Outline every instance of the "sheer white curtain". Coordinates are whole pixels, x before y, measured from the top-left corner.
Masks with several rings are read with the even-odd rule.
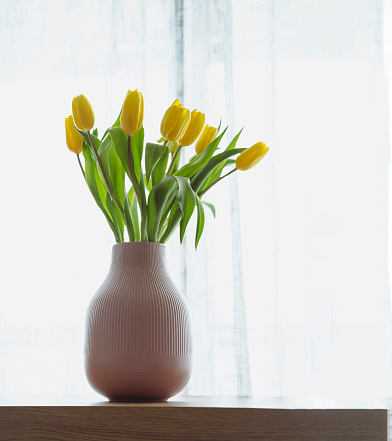
[[[226,143],[244,126],[239,145],[246,147],[262,139],[272,148],[264,160],[250,172],[238,172],[205,195],[216,205],[217,219],[207,215],[206,228],[198,249],[194,251],[192,223],[181,247],[175,234],[167,247],[172,274],[189,301],[192,313],[195,352],[193,376],[185,392],[191,395],[225,395],[287,397],[299,405],[334,406],[347,399],[377,405],[382,397],[391,395],[389,282],[388,275],[388,97],[385,63],[387,49],[384,28],[385,6],[382,0],[267,0],[263,1],[239,0],[194,1],[188,0],[0,1],[0,118],[2,130],[2,190],[0,296],[0,395],[91,395],[83,373],[83,326],[87,303],[107,274],[113,238],[84,184],[74,156],[65,147],[63,123],[73,96],[83,92],[93,104],[100,133],[115,120],[127,89],[138,88],[145,96],[145,128],[147,140],[157,139],[163,110],[178,96],[188,108],[204,110],[209,125],[229,125]],[[192,146],[186,150],[184,161],[193,155]]]

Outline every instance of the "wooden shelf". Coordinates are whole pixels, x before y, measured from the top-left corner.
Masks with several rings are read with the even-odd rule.
[[[41,440],[62,441],[69,440],[86,441],[149,440],[192,441],[215,440],[303,441],[387,441],[387,409],[293,409],[285,405],[285,400],[260,400],[236,398],[229,399],[223,398],[188,397],[175,399],[168,402],[142,403],[112,403],[106,402],[90,403],[86,401],[71,399],[55,402],[48,400],[48,404],[26,402],[18,404],[9,402],[0,402],[0,441],[36,441]]]

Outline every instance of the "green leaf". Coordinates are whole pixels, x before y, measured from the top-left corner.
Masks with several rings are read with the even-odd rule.
[[[122,111],[122,107],[118,117],[111,127],[112,128],[117,127],[121,127],[120,119]],[[107,129],[104,134],[101,140],[102,141],[104,140],[106,136],[109,132],[110,129]]]
[[[105,171],[108,180],[114,192],[115,196],[121,205],[122,207],[123,205],[124,185],[125,173],[122,163],[115,149],[114,144],[111,137],[109,136],[104,139],[99,148],[99,155]]]
[[[134,170],[135,178],[133,182],[130,174],[128,160],[128,138],[127,136],[120,127],[113,127],[108,129],[114,143],[115,149],[128,176],[134,185],[137,185],[140,191],[142,199],[141,216],[142,220],[141,231],[141,239],[146,241],[146,219],[147,215],[146,202],[145,188],[143,174],[141,167],[141,161],[143,153],[144,131],[143,126],[131,139],[131,146]]]
[[[134,170],[136,178],[140,185],[141,167],[141,163],[143,154],[144,136],[144,130],[143,125],[136,134],[131,137],[131,147],[133,159]],[[128,153],[127,156],[128,158]]]
[[[234,149],[239,138],[243,130],[243,127],[233,139],[226,149],[224,150],[230,150]]]
[[[167,241],[171,236],[174,232],[180,222],[182,218],[182,212],[180,208],[179,208],[177,204],[175,204],[172,208],[170,214],[170,215],[167,221],[165,229],[162,230],[162,234],[160,235],[159,242],[162,243],[166,243]]]
[[[110,136],[108,136],[100,144],[98,152],[102,164],[107,178],[117,200],[121,206],[123,206],[124,182],[125,173],[120,160],[116,152]],[[107,192],[105,200],[106,207],[109,213],[117,231],[119,237],[124,241],[124,220],[118,208],[108,193]],[[100,169],[97,167],[99,174],[102,180]]]
[[[120,118],[121,118],[122,108],[121,108],[120,112],[116,120],[112,126],[113,127],[121,127]]]
[[[124,242],[124,222],[122,217],[117,207],[113,201],[108,193],[107,192],[106,199],[106,205],[112,219],[117,232],[121,242]]]
[[[174,175],[178,176],[189,177],[191,178],[193,176],[201,169],[206,165],[213,155],[227,129],[227,128],[211,143],[210,143],[200,155],[197,155],[195,159],[189,163],[181,167]]]
[[[148,212],[148,219],[147,223],[148,241],[157,242],[157,236],[160,223],[166,204],[173,194],[177,189],[177,182],[170,174],[164,178],[162,182],[154,186],[151,191],[148,198],[148,204],[147,208]]]
[[[124,209],[125,172],[120,159],[116,151],[111,137],[107,136],[102,142],[99,148],[99,155],[104,168],[105,172],[107,178],[119,205]],[[123,231],[123,226],[124,218],[118,225]],[[117,217],[122,214],[117,209],[115,212]]]
[[[190,180],[186,177],[174,176],[177,181],[178,185],[178,189],[176,197],[176,201],[182,213],[182,217],[180,227],[180,242],[182,243],[186,228],[189,221],[193,213],[195,206],[195,194],[190,184]]]
[[[106,140],[105,138],[104,142],[101,143],[98,148],[98,156],[100,157],[103,168],[108,179],[110,185],[109,170],[109,165],[107,148],[110,144],[110,139]],[[101,167],[99,166],[95,152],[92,147],[90,142],[89,144],[92,157],[96,163],[99,176],[103,183],[105,181],[102,174]],[[104,199],[106,206],[106,195]],[[105,187],[106,189],[106,184]]]
[[[112,145],[109,151],[109,174],[114,194],[122,207],[123,205],[124,194],[125,188],[125,171],[121,161],[113,145]]]
[[[148,194],[151,190],[153,185],[152,186],[152,181],[150,180],[147,184],[147,179],[145,174],[144,177],[144,183],[145,187],[148,191]]]
[[[224,161],[220,164],[214,169],[212,171],[205,180],[201,188],[200,189],[201,192],[211,184],[221,177],[221,175],[224,168],[227,166],[235,163],[235,161],[231,159],[226,159],[228,160]],[[242,132],[243,127],[233,139],[225,150],[226,151],[228,151],[234,149],[240,136]]]
[[[145,184],[145,177],[142,170],[140,170],[140,175],[139,179],[140,187],[139,185],[141,200],[141,240],[146,241],[148,240],[147,225],[147,219],[148,215],[147,208],[146,191]]]
[[[93,154],[91,151],[91,147],[84,142],[83,151],[83,155],[85,159],[85,171],[86,181],[93,196],[98,206],[104,210],[107,215],[108,213],[106,210],[106,196],[107,192],[105,187],[98,173],[96,162],[93,158]]]
[[[163,234],[173,214],[173,207],[177,207],[177,203],[175,201],[176,196],[176,192],[173,192],[170,198],[168,198],[165,204],[158,231],[158,242]]]
[[[165,223],[159,238],[159,243],[166,243],[174,232],[182,219],[182,211],[178,205],[174,204],[172,208],[169,216]],[[204,227],[204,209],[202,214],[201,212],[202,208],[198,207],[198,217],[196,231],[195,246],[197,247],[199,241],[203,231]],[[202,200],[197,196],[196,199],[196,205],[200,202],[204,205],[208,206],[211,210],[215,218],[215,208],[212,203],[208,203]]]
[[[82,136],[84,140],[87,144],[91,146],[91,142],[90,137],[89,137],[87,132],[86,131],[82,131],[76,128],[76,129]],[[91,137],[97,150],[99,149],[101,142],[97,136],[93,132],[91,135]],[[95,160],[95,157],[94,158]]]
[[[180,162],[182,150],[182,147],[180,146],[177,147],[181,149],[178,154],[175,155],[176,152],[172,153],[171,157],[173,161],[174,154],[175,156],[174,162],[171,169],[170,174],[174,175],[178,170]]]
[[[167,147],[159,161],[154,168],[152,172],[151,179],[152,177],[152,185],[154,186],[158,184],[163,180],[166,175],[166,170],[170,153],[170,149],[168,148]]]
[[[130,178],[129,168],[128,161],[128,141],[127,136],[121,128],[122,127],[113,127],[108,129],[110,136],[117,154],[121,161],[123,167],[129,178]]]
[[[135,195],[134,188],[132,187],[128,193],[128,199],[130,203],[130,212],[132,220],[133,228],[134,226],[135,241],[140,241],[141,239],[140,227],[139,220],[139,216],[137,199]]]
[[[202,201],[201,200],[198,196],[196,196],[197,216],[196,236],[195,237],[195,248],[197,248],[198,244],[204,228],[205,220],[205,215]]]
[[[103,213],[107,221],[115,236],[116,242],[121,242],[121,238],[115,225],[107,210],[106,206],[106,202],[107,192],[104,185],[99,176],[96,163],[91,154],[91,148],[88,144],[84,143],[83,149],[83,153],[85,161],[85,174],[86,182],[94,199],[96,203]]]
[[[106,137],[101,143],[98,149],[98,152],[101,159],[102,164],[103,163],[106,175],[109,175],[109,151],[110,149],[113,145],[112,141],[110,137]]]
[[[124,191],[124,197],[123,201],[125,220],[125,224],[127,229],[129,241],[135,241],[135,234],[131,213],[131,206],[127,191]]]
[[[212,203],[208,203],[208,202],[202,200],[202,204],[206,206],[210,209],[212,213],[214,218],[216,217],[216,211],[215,207]]]
[[[146,171],[147,183],[150,181],[151,175],[154,169],[156,168],[160,169],[154,174],[158,175],[158,182],[157,181],[157,176],[155,179],[156,183],[157,183],[161,182],[164,176],[167,164],[169,153],[169,148],[160,144],[146,143],[145,160],[145,167]],[[163,176],[161,175],[163,170]]]
[[[89,137],[87,133],[87,132],[80,130],[75,126],[76,129],[83,138],[85,142],[89,145],[91,145],[91,142]]]
[[[247,149],[244,148],[236,148],[238,149],[227,150],[211,158],[197,174],[191,179],[191,183],[192,187],[196,193],[198,193],[204,182],[207,177],[211,172],[216,167],[221,163],[230,157],[241,153]]]
[[[235,160],[229,159],[227,159],[217,166],[208,176],[205,180],[201,188],[200,187],[200,192],[201,192],[211,184],[221,177],[222,172],[225,167],[230,165],[235,164]]]

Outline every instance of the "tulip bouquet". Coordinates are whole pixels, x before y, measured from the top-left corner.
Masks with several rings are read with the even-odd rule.
[[[197,246],[203,231],[205,219],[204,206],[209,207],[215,216],[215,207],[202,199],[205,193],[219,181],[238,170],[248,170],[257,164],[269,150],[266,144],[260,141],[248,149],[236,147],[241,130],[223,151],[218,148],[226,129],[219,135],[219,129],[205,124],[205,115],[196,109],[191,112],[177,100],[165,112],[160,126],[162,138],[155,143],[144,143],[144,130],[143,126],[144,102],[142,94],[136,90],[127,92],[119,117],[100,139],[97,129],[93,130],[95,119],[91,104],[84,95],[79,95],[72,100],[72,115],[65,119],[66,142],[69,149],[76,154],[81,171],[96,203],[101,210],[114,234],[117,243],[125,241],[125,229],[130,241],[148,241],[165,243],[176,229],[180,226],[180,241],[182,241],[189,221],[196,208],[197,220],[195,242]],[[180,166],[181,149],[194,143],[196,153],[187,164]],[[130,188],[126,188],[126,175],[129,179]],[[230,171],[223,174],[225,167],[231,167]],[[80,157],[81,152],[84,159],[83,164]]]

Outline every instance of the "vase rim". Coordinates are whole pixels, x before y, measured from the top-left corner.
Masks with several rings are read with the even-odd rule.
[[[165,245],[161,243],[149,241],[126,241],[128,242],[123,242],[117,243],[113,245],[113,248],[127,247],[131,246],[142,247],[152,247],[152,248],[156,247],[165,249]]]

